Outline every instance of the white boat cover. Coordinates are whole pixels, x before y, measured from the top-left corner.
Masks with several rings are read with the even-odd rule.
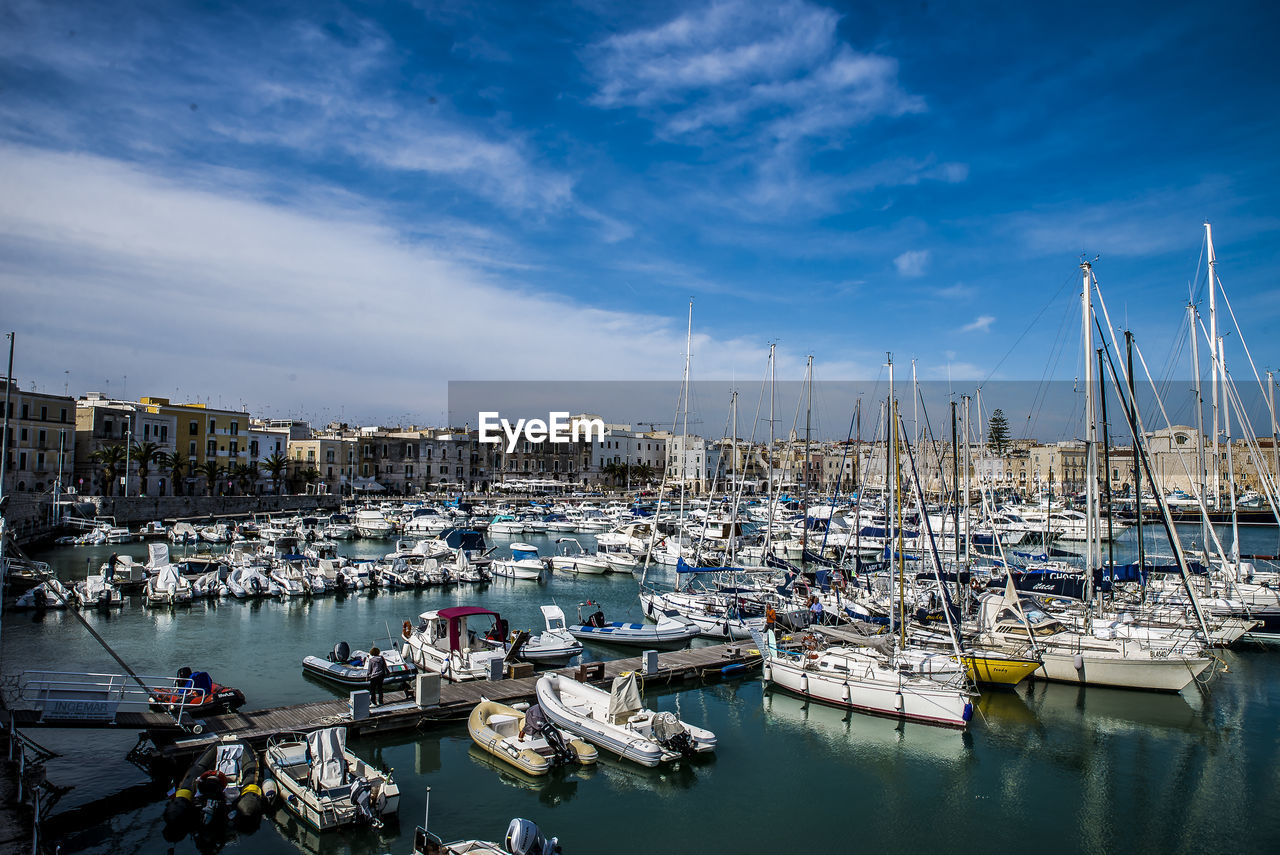
[[[239,743],[227,745],[222,745],[218,747],[216,756],[215,769],[223,773],[233,781],[237,780],[241,770],[242,760],[244,753],[244,746]]]
[[[169,593],[176,592],[179,587],[181,578],[179,573],[175,566],[166,564],[154,578],[154,589],[158,592]]]
[[[552,631],[561,631],[565,629],[566,623],[564,612],[558,605],[544,605],[539,607],[544,617],[546,629]]]
[[[349,782],[345,750],[346,729],[342,727],[334,727],[312,732],[307,738],[311,760],[311,773],[310,782],[313,789],[320,792],[343,786]]]
[[[168,544],[160,542],[152,542],[148,544],[149,558],[149,567],[156,569],[169,565],[170,561]]]
[[[624,724],[636,713],[642,709],[636,673],[631,671],[614,678],[609,699],[608,718],[609,722],[615,724]]]

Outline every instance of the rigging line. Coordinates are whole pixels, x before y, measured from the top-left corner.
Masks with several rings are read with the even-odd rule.
[[[1066,285],[1075,278],[1074,274],[1068,277],[1050,299],[1045,303],[1020,334],[1006,353],[978,386],[982,387],[987,382],[1017,348],[1021,342],[1047,310],[1057,299]]]
[[[1227,307],[1237,334],[1238,338],[1245,353],[1259,388],[1265,400],[1267,390],[1260,377],[1258,371],[1244,337],[1241,329],[1233,310],[1225,289],[1221,287],[1221,276],[1218,277],[1219,290]]]
[[[1038,420],[1054,383],[1059,382],[1051,379],[1056,373],[1062,357],[1065,352],[1067,337],[1066,333],[1069,313],[1064,313],[1057,337],[1049,353],[1049,363],[1033,401],[1028,416],[1030,423],[1029,429],[1025,429],[1023,439],[1028,439],[1034,436],[1038,424]]]

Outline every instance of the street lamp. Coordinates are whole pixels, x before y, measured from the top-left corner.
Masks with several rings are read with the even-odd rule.
[[[124,497],[128,497],[130,459],[131,448],[132,424],[132,414],[127,414],[126,447],[126,463],[124,473]]]

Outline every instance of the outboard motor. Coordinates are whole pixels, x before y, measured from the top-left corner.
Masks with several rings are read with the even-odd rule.
[[[363,777],[357,777],[351,786],[350,798],[359,816],[375,828],[381,828],[383,824],[379,816],[380,812],[373,802],[373,789],[371,783]]]
[[[525,711],[525,731],[531,735],[540,735],[545,738],[549,746],[553,749],[557,766],[575,760],[575,755],[559,730],[548,722],[544,712],[539,705],[535,704]]]
[[[543,836],[536,824],[531,821],[520,818],[514,818],[509,825],[505,839],[505,848],[514,855],[552,855],[561,851],[558,839],[554,837],[548,840]]]
[[[670,712],[660,712],[653,718],[652,731],[656,741],[665,748],[676,752],[685,757],[690,757],[697,753],[691,735],[675,715]]]
[[[347,642],[341,641],[336,644],[334,649],[330,655],[330,661],[337,663],[346,663],[350,658],[350,648]]]
[[[606,625],[605,616],[602,610],[598,610],[588,618],[588,625],[593,627],[600,628],[604,627]]]

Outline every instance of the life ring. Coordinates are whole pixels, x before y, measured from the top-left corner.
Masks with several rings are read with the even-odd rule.
[[[816,637],[812,635],[806,635],[803,641],[804,646],[807,650],[816,651],[819,645]],[[817,658],[815,656],[810,658]]]
[[[198,782],[212,781],[216,781],[222,790],[229,784],[230,780],[226,774],[216,769],[211,769],[202,773],[199,777]]]
[[[981,584],[977,577],[971,576],[970,584],[970,589],[976,592],[981,589]]]
[[[411,638],[413,633],[413,626],[410,620],[404,620],[402,627],[402,637],[407,640]]]
[[[807,654],[807,658],[812,661],[813,660],[817,660],[819,657],[819,653],[815,651],[811,651]]]

